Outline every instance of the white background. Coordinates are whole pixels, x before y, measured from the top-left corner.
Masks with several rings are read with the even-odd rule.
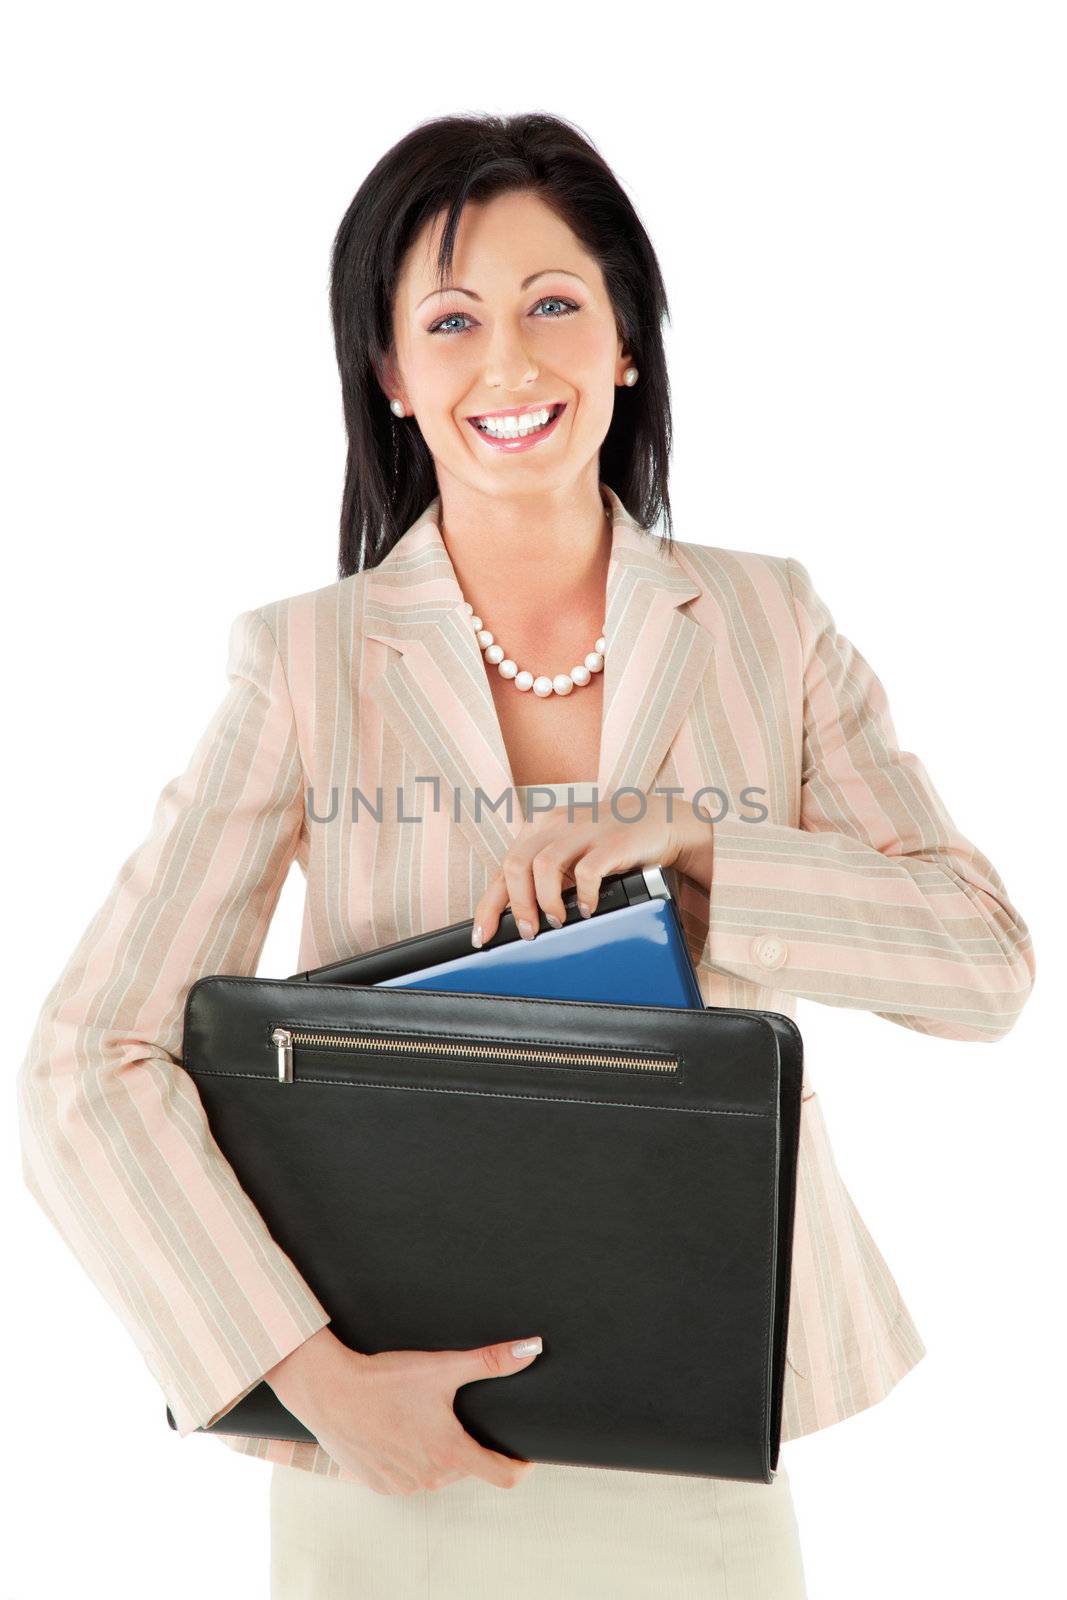
[[[591,135],[635,202],[663,264],[674,319],[668,334],[676,429],[672,490],[678,538],[796,556],[887,688],[902,747],[918,753],[958,825],[995,863],[1036,940],[1039,985],[1015,1030],[995,1047],[926,1038],[862,1013],[802,1003],[799,1017],[841,1173],[895,1274],[930,1353],[881,1405],[785,1447],[813,1600],[1049,1593],[1061,1571],[1062,1321],[1053,1311],[1062,1270],[1062,1025],[1055,999],[1064,952],[1062,782],[1065,295],[1063,13],[1051,4],[853,3],[646,8],[33,5],[8,19],[4,82],[3,488],[8,982],[3,1210],[11,1297],[3,1323],[5,1514],[0,1597],[241,1597],[267,1594],[269,1468],[203,1436],[178,1440],[138,1351],[20,1183],[13,1081],[45,994],[223,694],[228,625],[239,611],[334,580],[344,439],[327,301],[330,238],[366,170],[416,122],[449,111],[550,109]],[[270,976],[294,971],[303,881],[293,869],[259,969]]]

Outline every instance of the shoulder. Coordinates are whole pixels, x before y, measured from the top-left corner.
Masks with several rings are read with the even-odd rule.
[[[728,547],[675,539],[672,547],[679,563],[704,590],[725,602],[760,605],[772,596],[791,600],[795,589],[808,579],[805,570],[793,557],[760,551]]]
[[[284,657],[299,645],[306,645],[318,638],[337,641],[339,628],[359,610],[366,573],[358,573],[315,588],[267,600],[251,607],[235,619],[234,627],[243,631],[265,631]]]

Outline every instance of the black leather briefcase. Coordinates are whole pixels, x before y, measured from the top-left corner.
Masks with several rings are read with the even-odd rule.
[[[192,984],[185,1009],[184,1067],[196,1083],[215,1139],[275,1237],[329,1311],[335,1335],[359,1351],[464,1348],[540,1333],[544,1353],[509,1378],[465,1383],[455,1392],[455,1413],[470,1434],[488,1448],[529,1460],[772,1482],[779,1452],[802,1079],[802,1045],[795,1023],[780,1013],[716,1007],[692,1009],[210,975]],[[307,1441],[314,1437],[263,1382],[204,1432]]]

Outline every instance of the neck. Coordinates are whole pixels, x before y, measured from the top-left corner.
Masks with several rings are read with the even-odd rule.
[[[598,619],[592,624],[598,633],[602,622],[613,529],[595,473],[579,483],[541,494],[511,497],[485,495],[447,476],[439,476],[441,533],[462,593],[486,626],[499,635],[507,628],[539,626],[542,631],[577,615]]]

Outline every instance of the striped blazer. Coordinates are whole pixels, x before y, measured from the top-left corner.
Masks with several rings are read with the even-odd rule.
[[[182,773],[163,787],[148,835],[127,860],[44,1002],[18,1081],[24,1181],[127,1327],[185,1436],[225,1412],[330,1316],[274,1239],[212,1138],[195,1085],[180,1065],[183,1004],[192,982],[205,973],[254,974],[280,890],[295,858],[307,882],[297,970],[468,917],[522,823],[521,809],[490,806],[513,782],[485,667],[437,521],[437,497],[376,568],[242,613],[231,625],[227,691]],[[868,1010],[905,1028],[956,1040],[996,1041],[1013,1026],[1035,978],[1031,939],[992,863],[957,830],[917,757],[899,749],[883,686],[859,651],[841,634],[799,560],[676,541],[672,549],[640,527],[603,483],[612,518],[598,792],[717,789],[712,893],[672,873],[706,1004],[796,1012],[797,998]],[[879,1401],[926,1351],[888,1267],[839,1175],[809,1071],[805,1074],[782,1439],[816,1431]],[[218,1435],[236,1451],[334,1476],[339,1470],[321,1446]]]

